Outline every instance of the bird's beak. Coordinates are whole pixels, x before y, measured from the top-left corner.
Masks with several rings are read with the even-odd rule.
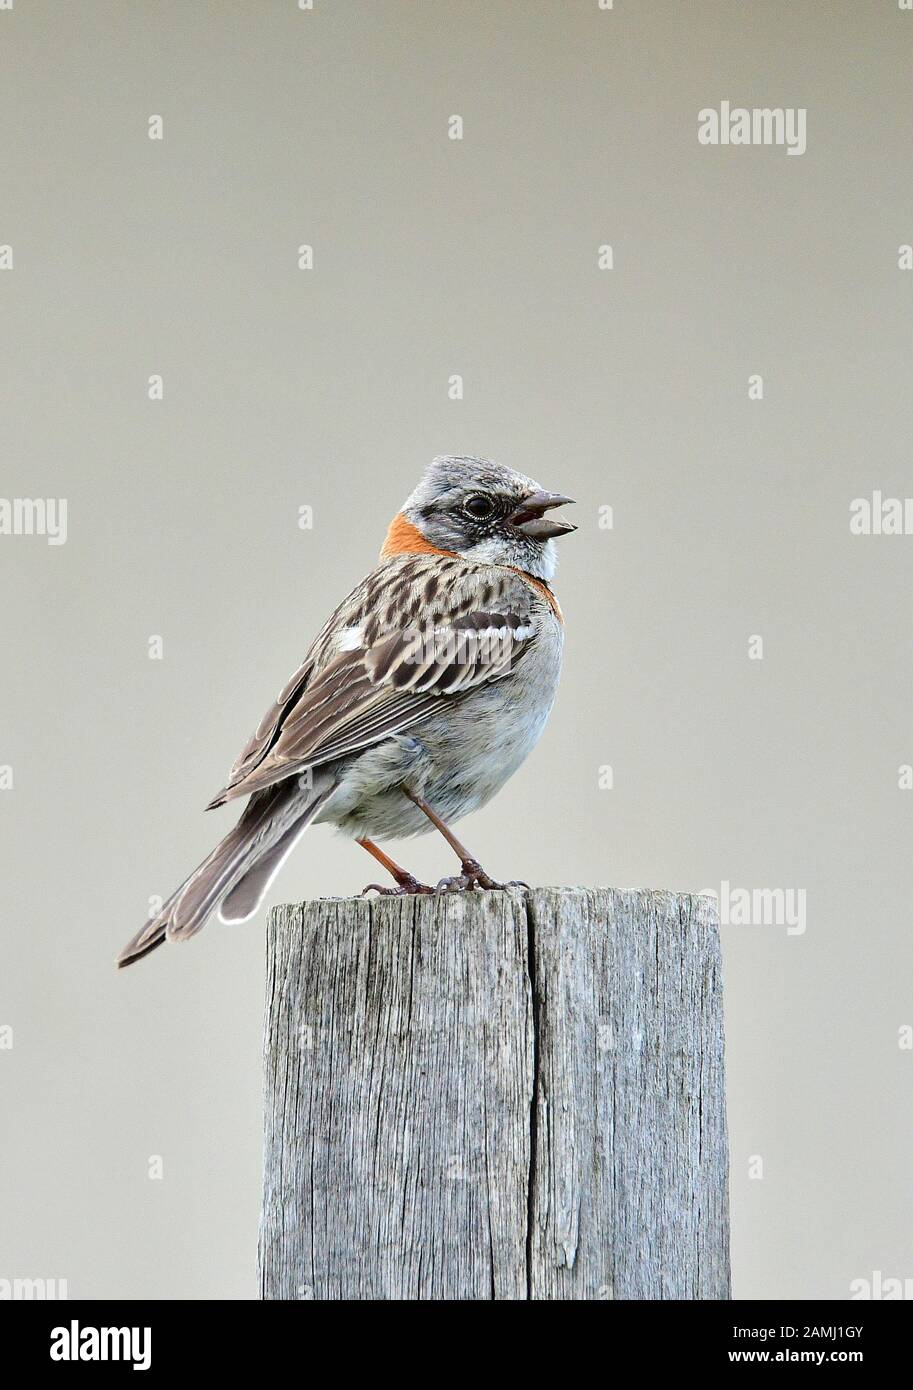
[[[562,520],[547,518],[543,513],[556,507],[573,503],[573,499],[560,494],[543,491],[538,491],[526,497],[506,519],[525,535],[532,538],[542,540],[566,534],[574,531],[578,528],[573,524]]]

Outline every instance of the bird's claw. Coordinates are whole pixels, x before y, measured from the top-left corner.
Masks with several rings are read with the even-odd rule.
[[[368,884],[362,891],[362,898],[372,891],[376,891],[381,896],[407,896],[434,893],[436,890],[411,877],[394,887],[391,887],[375,883]]]
[[[487,891],[505,891],[515,887],[529,891],[529,885],[522,881],[514,880],[503,883],[492,879],[476,861],[465,861],[460,874],[440,880],[434,891],[438,893],[451,893],[469,891],[479,889]]]

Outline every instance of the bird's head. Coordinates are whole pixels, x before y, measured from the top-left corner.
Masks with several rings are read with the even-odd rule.
[[[569,497],[543,490],[535,480],[491,460],[464,456],[441,456],[434,459],[391,526],[382,554],[384,558],[410,551],[450,551],[475,562],[514,566],[548,582],[553,576],[557,561],[553,538],[578,529],[572,524],[546,515],[552,509],[573,501]]]

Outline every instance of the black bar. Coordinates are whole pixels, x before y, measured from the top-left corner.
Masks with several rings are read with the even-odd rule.
[[[550,1343],[555,1357],[576,1380],[577,1372],[566,1358],[585,1355],[590,1367],[586,1374],[610,1383],[617,1371],[633,1362],[640,1371],[665,1370],[697,1371],[745,1366],[762,1375],[785,1364],[805,1365],[822,1375],[839,1365],[869,1372],[903,1364],[909,1341],[910,1310],[903,1302],[801,1301],[734,1301],[729,1303],[605,1302],[594,1304],[537,1304],[531,1333],[521,1304],[407,1304],[213,1302],[70,1301],[12,1302],[1,1305],[0,1326],[5,1365],[20,1368],[19,1382],[38,1369],[66,1381],[79,1374],[140,1376],[139,1385],[151,1374],[228,1373],[241,1380],[253,1361],[256,1382],[288,1365],[298,1384],[351,1375],[363,1359],[371,1376],[386,1368],[404,1376],[403,1353],[410,1340],[441,1320],[443,1372],[452,1377],[462,1360],[476,1375],[481,1368],[475,1331],[485,1338],[485,1372],[492,1371],[491,1350],[502,1349],[507,1364],[515,1370],[526,1346],[547,1356]],[[52,1346],[60,1353],[100,1354],[103,1347],[120,1352],[120,1359],[53,1359]],[[424,1355],[415,1367],[424,1380],[435,1365]],[[132,1356],[143,1362],[148,1354],[148,1369],[134,1371]],[[556,1341],[571,1329],[575,1342]]]

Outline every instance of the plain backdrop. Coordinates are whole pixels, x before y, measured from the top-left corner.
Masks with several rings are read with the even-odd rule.
[[[701,889],[721,885],[807,890],[807,929],[724,926],[735,1295],[847,1298],[853,1279],[911,1275],[913,1054],[898,1043],[912,1016],[910,792],[899,789],[898,767],[911,761],[911,538],[850,535],[853,497],[911,492],[911,275],[898,268],[898,247],[913,240],[913,17],[890,0],[639,1],[337,0],[206,3],[18,0],[0,15],[0,243],[13,247],[13,269],[0,271],[2,495],[68,498],[68,541],[0,535],[1,759],[15,779],[0,795],[2,926],[0,1017],[14,1044],[1,1050],[0,1277],[67,1278],[70,1297],[253,1297],[261,1154],[262,917],[235,930],[219,925],[120,974],[115,952],[232,822],[234,808],[202,814],[240,747],[334,605],[374,562],[388,520],[436,452],[487,453],[578,499],[579,532],[562,543],[558,586],[568,630],[564,684],[542,744],[500,796],[460,830],[492,873],[544,883]],[[807,152],[699,145],[698,110],[721,104],[807,108]],[[357,847],[320,828],[306,836],[269,900],[357,892],[375,873]],[[453,870],[445,845],[427,838],[396,849],[423,878]],[[764,400],[749,400],[750,375],[763,375]],[[148,139],[150,116],[162,116],[164,139]]]

